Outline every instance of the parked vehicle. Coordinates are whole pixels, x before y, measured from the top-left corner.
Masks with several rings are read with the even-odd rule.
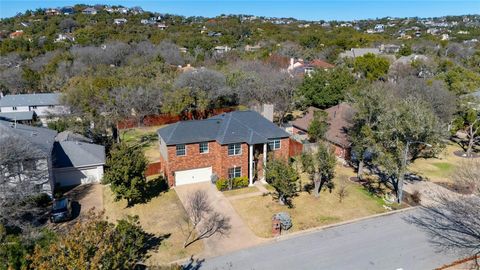
[[[56,223],[70,220],[72,217],[72,210],[71,201],[67,198],[63,198],[59,199],[55,199],[53,202],[52,209],[50,217],[51,222]]]

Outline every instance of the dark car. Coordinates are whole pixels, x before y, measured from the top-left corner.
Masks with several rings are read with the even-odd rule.
[[[56,223],[69,220],[72,218],[72,212],[71,201],[67,198],[63,198],[59,199],[56,199],[53,201],[52,210],[50,217],[51,222]]]

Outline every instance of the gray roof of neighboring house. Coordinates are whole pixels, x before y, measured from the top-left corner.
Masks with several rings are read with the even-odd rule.
[[[52,152],[54,142],[57,132],[46,128],[35,127],[21,124],[16,124],[9,122],[0,120],[0,139],[4,134],[12,136],[18,136],[24,139],[36,147],[43,152],[47,156],[51,154]]]
[[[381,53],[379,48],[353,48],[349,51],[346,51],[340,54],[341,59],[342,58],[345,57],[359,57],[369,53],[375,54],[376,55]]]
[[[53,164],[55,168],[72,167],[78,168],[81,167],[85,167],[95,165],[105,165],[105,147],[101,145],[92,144],[83,142],[73,141],[62,141],[60,142],[56,142],[53,150],[54,156]]]
[[[226,113],[203,120],[184,121],[173,124],[158,130],[158,134],[165,142],[168,145],[195,143],[214,140],[221,144],[240,143],[256,144],[261,143],[266,143],[269,139],[289,137],[289,134],[256,112],[252,111],[236,111],[234,112]]]
[[[75,133],[71,131],[65,131],[58,133],[58,134],[55,139],[55,140],[60,142],[65,141],[77,141],[89,143],[93,143],[93,140],[86,137],[80,134]]]
[[[42,93],[38,94],[27,94],[11,95],[7,95],[0,99],[0,107],[24,106],[39,106],[60,105],[60,100],[61,94],[57,93]]]
[[[0,120],[13,121],[22,121],[33,120],[35,113],[34,111],[20,111],[16,112],[0,112]]]
[[[402,56],[395,61],[394,64],[400,63],[403,64],[411,64],[413,60],[414,61],[420,60],[421,61],[426,61],[429,59],[428,57],[424,55],[412,54],[413,55],[406,56]]]

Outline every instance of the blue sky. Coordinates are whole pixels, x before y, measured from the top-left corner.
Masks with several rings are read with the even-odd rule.
[[[250,0],[225,0],[221,1],[207,0],[149,0],[143,1],[121,0],[114,1],[108,0],[79,0],[75,1],[41,0],[0,0],[0,18],[9,17],[29,9],[35,9],[41,7],[54,7],[72,5],[77,3],[94,4],[117,4],[129,7],[134,6],[140,6],[146,10],[189,16],[204,16],[211,17],[221,14],[248,14],[278,17],[291,17],[310,20],[346,20],[384,17],[388,16],[399,17],[409,17],[413,16],[426,17],[449,15],[480,14],[480,0],[296,0],[262,0],[258,1]]]

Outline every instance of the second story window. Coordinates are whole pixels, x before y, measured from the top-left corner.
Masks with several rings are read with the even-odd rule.
[[[199,151],[201,154],[206,153],[210,152],[209,151],[208,142],[201,142],[203,143],[199,143]]]
[[[240,143],[237,143],[233,144],[229,144],[228,147],[228,155],[231,156],[236,155],[240,155],[241,153],[241,145]]]
[[[12,107],[12,110],[15,111],[17,110],[17,107]]]
[[[184,144],[179,144],[181,145],[176,145],[176,155],[179,156],[185,156],[186,154],[186,145]]]
[[[268,146],[270,150],[277,150],[281,148],[281,143],[280,139],[274,139],[269,141]]]

